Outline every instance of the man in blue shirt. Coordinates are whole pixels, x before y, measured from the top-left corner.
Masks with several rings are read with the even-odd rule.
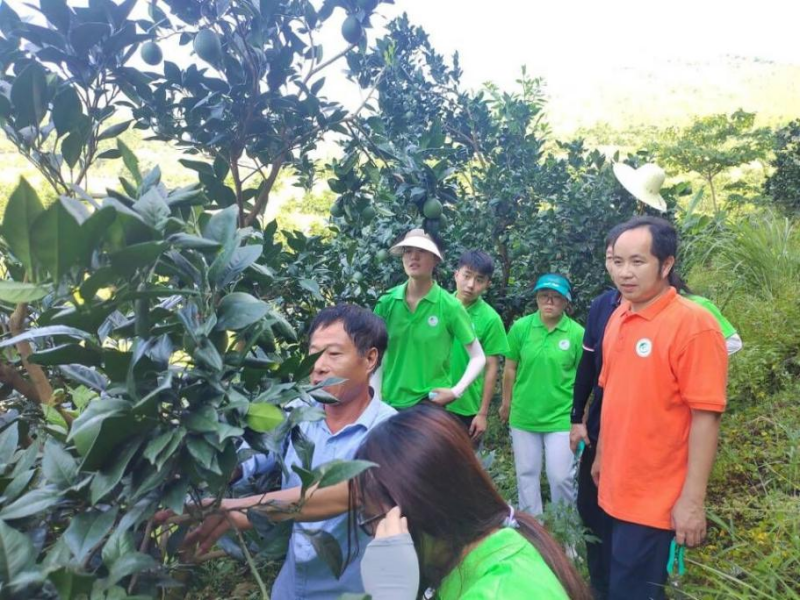
[[[369,377],[379,365],[387,344],[387,334],[384,322],[370,311],[351,305],[339,305],[322,310],[311,324],[309,354],[321,352],[310,375],[311,383],[315,385],[335,376],[344,382],[323,388],[338,399],[338,403],[321,405],[326,415],[323,420],[302,423],[299,427],[308,440],[314,443],[313,468],[335,459],[350,460],[371,428],[397,412],[370,394]],[[348,548],[347,516],[349,497],[347,482],[311,492],[300,512],[281,511],[276,502],[284,506],[300,500],[300,479],[290,466],[302,464],[291,441],[283,459],[290,472],[284,474],[281,491],[222,501],[223,514],[208,516],[200,527],[186,537],[185,547],[198,545],[197,554],[206,554],[233,523],[240,531],[252,527],[246,515],[247,508],[258,505],[269,511],[274,522],[292,517],[295,522],[285,562],[275,582],[271,596],[274,600],[319,599],[334,599],[345,593],[361,593],[360,559],[369,538],[358,539],[357,549],[351,540],[351,552],[359,551],[337,579],[302,531],[323,530],[333,535],[346,553]]]

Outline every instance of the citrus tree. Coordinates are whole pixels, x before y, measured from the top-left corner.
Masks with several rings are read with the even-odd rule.
[[[255,451],[278,453],[299,422],[323,418],[315,402],[332,400],[323,391],[301,384],[314,359],[305,356],[297,331],[329,299],[316,279],[321,240],[262,226],[255,217],[266,203],[271,171],[248,193],[234,173],[246,162],[260,177],[266,155],[252,145],[270,122],[287,134],[279,168],[302,168],[315,139],[347,119],[335,106],[318,99],[322,47],[302,48],[296,30],[311,38],[315,29],[335,8],[346,12],[343,55],[366,44],[364,31],[377,2],[331,2],[317,9],[309,2],[192,2],[148,3],[150,19],[134,19],[136,2],[93,1],[85,8],[54,0],[39,4],[45,25],[22,19],[4,2],[0,7],[0,121],[8,138],[35,165],[58,198],[46,207],[29,183],[22,181],[9,199],[0,237],[2,336],[0,366],[0,597],[118,598],[153,594],[167,584],[185,529],[231,491],[228,484],[240,458],[237,441],[244,438]],[[198,156],[185,162],[200,175],[197,185],[167,189],[158,167],[144,173],[135,154],[117,137],[130,126],[152,130],[159,140],[171,132]],[[182,70],[177,83],[161,48],[162,36],[184,37],[208,68]],[[332,463],[312,470],[310,446],[302,464],[305,487],[334,484],[359,472],[359,463]],[[98,160],[118,160],[124,168],[118,186],[102,191],[90,188],[92,168]],[[230,129],[240,124],[242,102],[259,114],[223,141],[207,134],[220,113]],[[254,515],[269,544],[233,539],[239,553],[275,552],[275,532]],[[163,507],[182,514],[187,499],[197,506],[181,526],[157,527],[152,516]],[[242,93],[238,70],[228,63],[254,53],[263,64]],[[276,49],[284,52],[285,77],[281,79],[262,61]],[[163,73],[136,69],[129,63],[138,50],[144,62],[161,64]],[[314,71],[304,85],[300,72],[303,65]],[[319,549],[331,548],[330,541],[319,535]],[[286,90],[305,86],[302,99]],[[223,191],[233,179],[234,200]],[[220,100],[209,114],[202,106]],[[305,406],[285,406],[298,397]]]

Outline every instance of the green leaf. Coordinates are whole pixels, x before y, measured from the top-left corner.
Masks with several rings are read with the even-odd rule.
[[[15,128],[19,130],[30,125],[38,126],[46,114],[49,102],[49,95],[47,83],[47,72],[38,62],[30,62],[15,79],[12,85],[10,95],[11,102],[14,108],[15,120]]]
[[[65,33],[69,30],[71,13],[65,0],[40,0],[39,5],[40,11],[44,14],[48,21],[54,25],[60,32]]]
[[[111,26],[106,23],[100,22],[85,22],[70,29],[69,37],[72,47],[78,55],[85,55],[91,48],[99,43],[110,35],[112,30]]]
[[[132,206],[133,210],[138,213],[147,224],[157,230],[162,231],[171,215],[170,209],[156,188],[151,188]]]
[[[78,162],[85,145],[88,139],[89,131],[85,128],[79,126],[70,133],[61,143],[61,153],[68,166],[73,169]]]
[[[284,421],[284,411],[275,405],[264,403],[251,403],[248,408],[247,417],[247,424],[250,429],[259,433],[265,433],[271,431]]]
[[[87,339],[92,338],[90,334],[84,331],[70,327],[58,325],[43,327],[29,330],[12,338],[0,341],[0,348],[14,345],[22,341],[28,341],[39,338],[66,335],[82,339]]]
[[[191,456],[196,459],[201,466],[206,469],[215,473],[222,474],[216,462],[216,449],[212,446],[202,437],[193,435],[187,438],[187,448]]]
[[[61,497],[61,493],[54,486],[45,486],[31,491],[5,507],[0,513],[0,519],[5,520],[13,520],[28,517],[37,513],[45,510],[57,503]]]
[[[3,492],[6,502],[10,502],[16,499],[20,494],[24,492],[36,474],[35,470],[31,469],[17,473]]]
[[[13,423],[0,433],[0,465],[6,465],[11,462],[16,451],[19,439],[18,430],[18,422],[13,422]],[[0,472],[2,472],[2,468],[0,468]]]
[[[69,132],[80,118],[82,114],[82,105],[76,90],[70,85],[57,94],[53,100],[52,119],[55,126],[58,138]]]
[[[113,564],[110,570],[109,575],[105,582],[104,587],[111,587],[126,577],[143,571],[156,569],[158,566],[153,558],[140,552],[133,552],[120,557]]]
[[[355,477],[367,469],[378,466],[377,464],[369,461],[361,460],[341,460],[337,459],[320,466],[315,470],[322,474],[319,485],[320,488],[332,486]]]
[[[117,147],[121,154],[126,167],[131,174],[138,185],[142,182],[142,177],[138,165],[138,160],[135,155],[125,143],[121,140],[117,139]]]
[[[12,252],[24,266],[27,273],[33,275],[32,262],[32,240],[30,231],[34,222],[44,209],[36,192],[23,176],[11,195],[8,202],[3,218],[3,234]]]
[[[218,242],[194,235],[183,233],[178,233],[169,236],[166,241],[173,246],[182,249],[187,249],[208,250],[217,249],[221,246]]]
[[[80,573],[70,570],[66,567],[62,567],[48,575],[48,579],[52,582],[58,593],[60,600],[79,600],[90,597],[95,576],[88,574]]]
[[[180,427],[166,431],[150,441],[142,456],[160,471],[164,463],[169,457],[173,455],[178,446],[186,435],[186,429]]]
[[[27,536],[0,521],[0,582],[10,583],[20,574],[32,568],[36,558],[36,552],[33,545]]]
[[[95,157],[98,159],[117,159],[123,157],[120,151],[116,149],[110,149],[100,153]]]
[[[269,312],[269,305],[265,302],[257,299],[249,294],[241,292],[234,292],[224,296],[217,309],[217,323],[215,329],[222,330],[240,330],[256,322]]]
[[[60,282],[69,269],[76,264],[81,256],[81,248],[78,242],[81,238],[81,232],[80,225],[73,215],[66,207],[60,198],[34,220],[31,230],[31,245],[34,258],[48,270],[55,282]]]
[[[49,285],[40,285],[6,280],[0,282],[0,301],[8,302],[13,304],[26,303],[38,300],[44,297],[53,290]]]
[[[216,348],[211,341],[204,337],[201,340],[193,354],[194,359],[201,364],[215,371],[221,371],[224,366],[222,358]]]
[[[63,447],[60,443],[51,438],[47,440],[44,450],[44,455],[42,461],[42,471],[46,479],[60,488],[66,488],[71,486],[75,483],[78,473],[78,466],[77,462]]]
[[[227,264],[221,271],[214,282],[218,288],[224,287],[230,283],[241,273],[256,261],[262,255],[263,247],[259,245],[247,245],[236,248]],[[212,273],[209,273],[210,278]]]
[[[215,176],[214,168],[211,164],[200,161],[197,161],[189,159],[178,159],[178,162],[185,167],[192,170],[211,176]]]
[[[92,505],[96,504],[106,496],[119,482],[122,478],[131,460],[141,445],[141,438],[137,438],[126,445],[126,447],[119,454],[114,463],[95,474],[90,486],[91,500]]]
[[[301,528],[299,530],[313,546],[318,557],[322,558],[335,578],[340,578],[344,563],[342,551],[338,541],[332,534],[324,530],[309,530]]]
[[[233,240],[237,230],[238,220],[238,207],[233,205],[212,215],[202,233],[205,238],[215,240],[224,246],[226,244]]]
[[[65,344],[41,351],[33,353],[29,358],[30,361],[43,366],[52,366],[68,364],[78,364],[86,366],[100,366],[102,363],[102,357],[100,351],[87,347],[72,343],[70,344]]]
[[[117,560],[126,555],[135,552],[135,547],[131,532],[125,531],[118,535],[112,536],[104,545],[101,553],[104,565],[110,568]]]
[[[145,242],[131,245],[109,255],[112,267],[116,270],[118,275],[131,275],[139,268],[151,265],[155,262],[162,253],[169,249],[169,245],[165,242],[161,241],[155,241],[151,242]]]
[[[64,535],[66,543],[78,562],[82,562],[93,548],[109,533],[115,522],[117,514],[117,508],[115,507],[105,512],[95,510],[79,513],[73,517]]]
[[[218,418],[215,409],[209,405],[205,405],[191,412],[184,421],[187,429],[194,432],[203,433],[216,432],[218,428]]]
[[[86,409],[72,424],[67,440],[73,442],[81,456],[86,456],[92,448],[101,431],[104,422],[108,419],[127,415],[130,411],[130,404],[123,400],[115,398],[101,398],[90,403]]]
[[[112,125],[107,128],[98,135],[97,142],[112,138],[116,137],[122,133],[127,130],[132,122],[132,120],[128,120],[117,124]]]

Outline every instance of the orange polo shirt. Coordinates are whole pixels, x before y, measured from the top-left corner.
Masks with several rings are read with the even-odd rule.
[[[710,313],[698,305],[677,295],[673,287],[666,294],[640,312],[632,313],[630,302],[623,302],[609,320],[603,340],[604,362],[599,381],[604,393],[601,420],[602,447],[599,504],[610,515],[621,520],[663,529],[671,529],[671,511],[682,490],[687,473],[688,445],[692,409],[723,412],[726,404],[727,362],[726,346],[718,324]]]

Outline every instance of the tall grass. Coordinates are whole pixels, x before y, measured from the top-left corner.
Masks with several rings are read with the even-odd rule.
[[[786,286],[795,287],[800,279],[800,236],[794,223],[789,219],[771,211],[764,211],[730,224],[726,231],[721,234],[715,248],[716,260],[716,267],[726,272],[732,279],[752,292],[759,293],[769,299],[789,291]]]

